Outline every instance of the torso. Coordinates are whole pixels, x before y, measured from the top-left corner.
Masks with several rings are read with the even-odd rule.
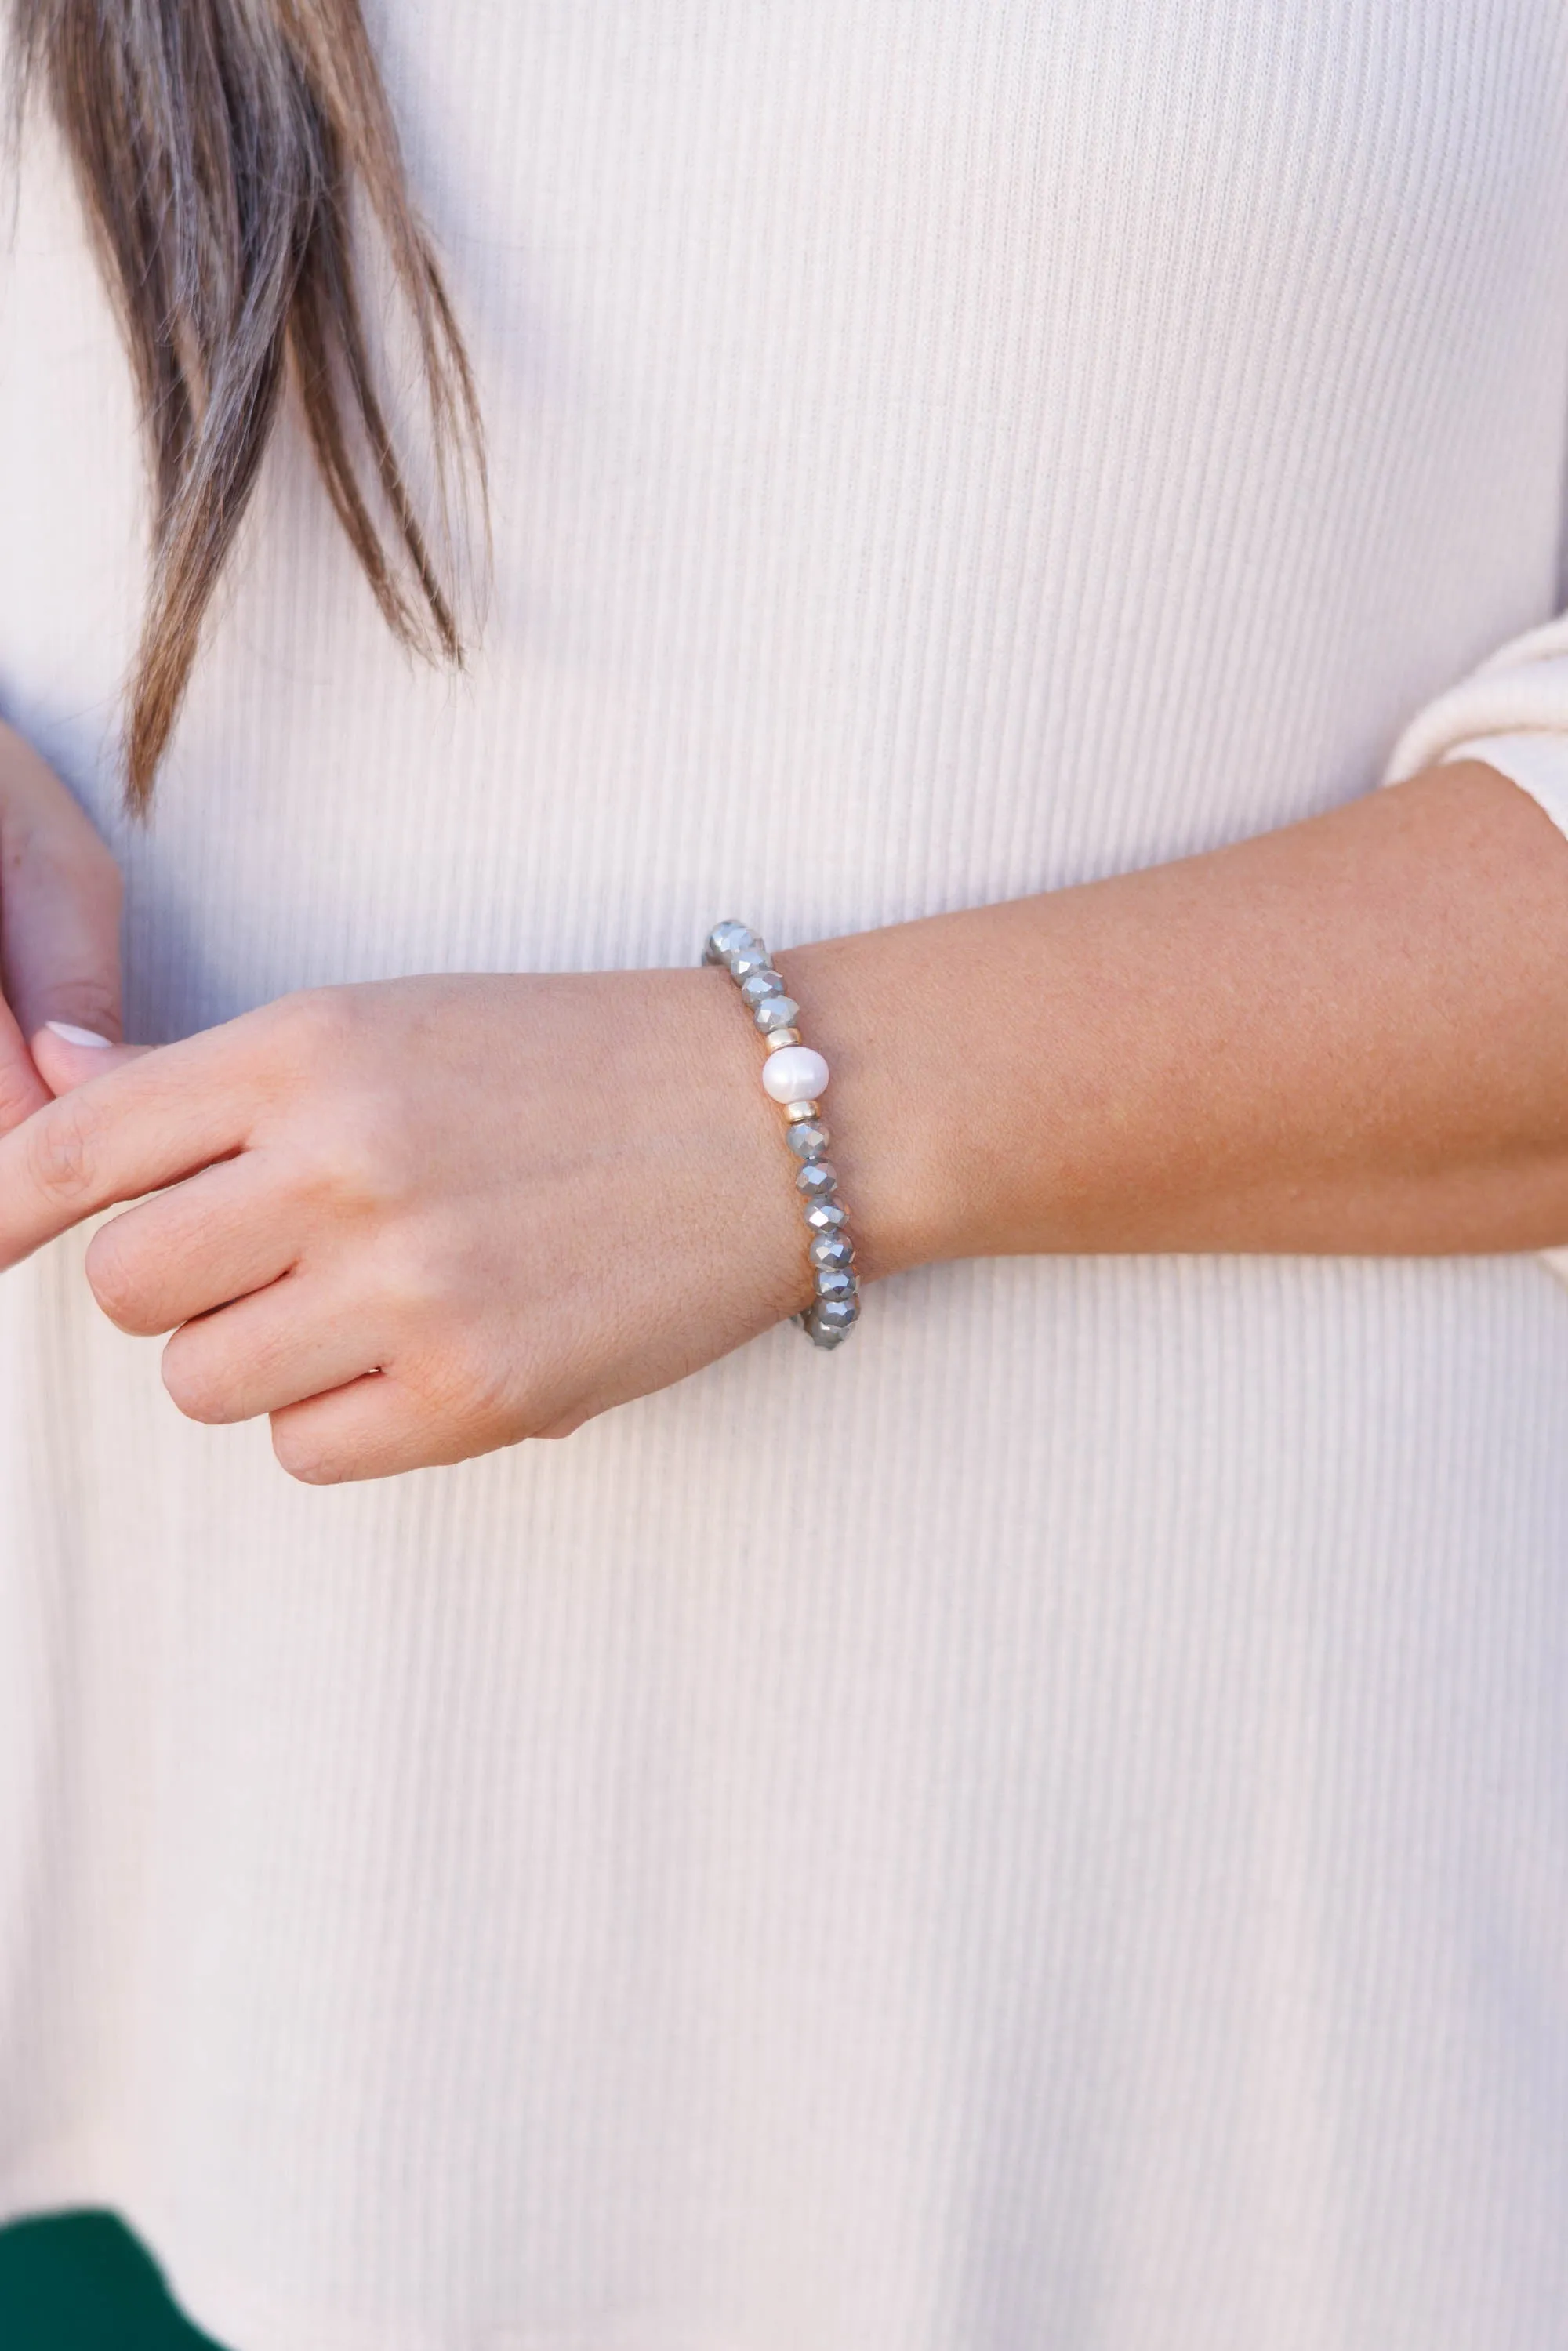
[[[875,1292],[852,1347],[824,1362],[787,1332],[569,1440],[352,1493],[289,1488],[258,1431],[186,1426],[159,1393],[155,1354],[98,1321],[68,1244],[0,1291],[0,1477],[14,1516],[0,1570],[0,2162],[25,2198],[112,2196],[142,2220],[213,2326],[251,2345],[602,2351],[1354,2350],[1552,2342],[1567,2292],[1564,1931],[1568,1297],[1535,1262],[1048,1261],[936,1269]],[[1253,833],[1365,789],[1412,710],[1556,603],[1568,380],[1568,26],[1552,0],[1150,0],[1150,4],[470,5],[388,8],[376,37],[482,379],[496,505],[496,580],[481,660],[455,684],[408,666],[387,641],[297,443],[278,447],[146,831],[117,817],[112,725],[140,592],[135,419],[113,328],[58,170],[36,152],[0,283],[0,705],[56,759],[125,855],[132,1025],[162,1038],[302,984],[404,970],[674,963],[732,911],[779,944],[1068,883]],[[772,1512],[767,1463],[782,1447],[819,1501],[804,1522]]]

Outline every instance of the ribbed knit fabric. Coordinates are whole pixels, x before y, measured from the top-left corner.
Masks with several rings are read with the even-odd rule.
[[[1536,1260],[1044,1259],[941,1268],[879,1287],[852,1347],[821,1358],[788,1330],[571,1437],[361,1489],[304,1490],[273,1467],[264,1427],[196,1428],[162,1395],[155,1347],[116,1335],[86,1295],[78,1235],[0,1286],[0,2206],[109,2199],[142,2229],[204,2326],[249,2351],[1548,2351],[1568,2304],[1568,1299]],[[0,276],[0,699],[95,810],[127,863],[132,1031],[166,1038],[304,983],[411,970],[680,963],[732,911],[780,944],[1109,873],[1272,827],[1479,743],[1561,818],[1568,802],[1568,632],[1553,629],[1568,414],[1568,18],[1552,0],[387,0],[372,27],[481,373],[496,486],[497,578],[483,661],[452,686],[391,649],[293,434],[278,448],[146,832],[116,814],[113,718],[140,593],[139,458],[127,374],[57,158],[35,139]]]

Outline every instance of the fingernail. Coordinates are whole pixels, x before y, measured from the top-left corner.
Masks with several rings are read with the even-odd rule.
[[[111,1044],[111,1040],[90,1030],[64,1021],[50,1019],[44,1024],[47,1029],[68,1043],[76,1046],[107,1050]]]

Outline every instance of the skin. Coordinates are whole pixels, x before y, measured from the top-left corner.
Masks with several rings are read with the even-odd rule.
[[[27,1041],[48,1019],[63,1019],[118,1040],[121,1033],[119,932],[122,884],[114,860],[87,817],[44,762],[14,731],[0,724],[0,1134],[7,1131],[52,1098],[29,1053]]]
[[[428,977],[308,992],[159,1050],[71,1047],[38,1023],[53,1017],[117,1034],[116,902],[100,846],[60,787],[15,737],[0,732],[1,941],[13,1020],[0,1034],[0,1265],[115,1203],[137,1202],[94,1234],[86,1262],[95,1297],[120,1329],[169,1338],[163,1379],[181,1410],[214,1424],[268,1414],[282,1466],[312,1483],[382,1475],[571,1430],[601,1410],[677,1380],[792,1312],[808,1293],[801,1225],[777,1112],[757,1081],[762,1050],[724,974],[705,969],[575,976]],[[1568,845],[1517,788],[1485,766],[1453,764],[1304,823],[1211,853],[1106,882],[794,949],[777,959],[835,1074],[826,1111],[867,1280],[935,1259],[1022,1252],[1151,1250],[1433,1253],[1531,1249],[1568,1240]],[[646,1083],[647,1040],[675,1067],[656,1089]]]

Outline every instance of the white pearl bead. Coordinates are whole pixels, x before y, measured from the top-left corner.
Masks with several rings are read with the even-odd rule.
[[[786,1103],[820,1095],[829,1081],[829,1067],[824,1058],[812,1049],[800,1045],[789,1047],[770,1055],[763,1065],[762,1079],[765,1089],[775,1102]]]

